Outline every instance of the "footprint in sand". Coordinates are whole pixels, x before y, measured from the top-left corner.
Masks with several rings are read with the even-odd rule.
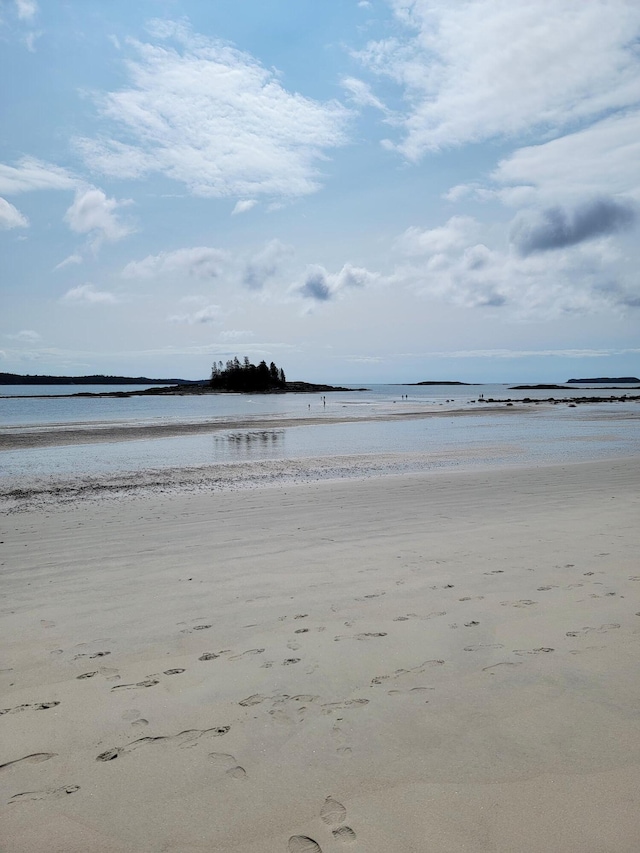
[[[503,644],[481,644],[466,646],[464,647],[464,651],[470,651],[468,652],[478,651],[486,649],[497,649],[504,648]]]
[[[111,691],[114,691],[122,689],[129,689],[146,688],[154,686],[160,683],[158,679],[152,676],[148,676],[147,678],[139,682],[135,683],[128,684],[116,685],[111,688]]]
[[[307,836],[295,835],[297,836],[291,836],[288,843],[288,849],[289,853],[322,853],[322,849],[316,841]]]
[[[332,830],[333,837],[338,841],[349,844],[355,842],[357,838],[355,831],[350,826],[343,826],[336,829]]]
[[[423,697],[427,692],[436,689],[432,687],[414,687],[403,690],[399,689],[394,689],[387,691],[387,694],[391,696],[394,695],[405,695],[417,697]],[[425,700],[425,704],[427,704],[429,700]]]
[[[81,789],[79,785],[69,785],[54,789],[46,789],[38,791],[20,793],[12,796],[8,803],[9,804],[27,801],[35,801],[49,799],[57,799],[76,792]]]
[[[345,806],[330,795],[325,800],[320,812],[320,818],[331,830],[333,838],[342,843],[353,843],[356,839],[356,834],[352,828],[343,824],[347,813]],[[288,844],[288,853],[322,853],[322,849],[316,840],[308,836],[296,835],[290,837]]]
[[[184,673],[186,670],[183,668],[172,668],[174,669],[169,669],[165,671],[164,672],[165,675],[175,675]]]
[[[238,702],[238,704],[243,707],[251,707],[261,703],[267,699],[268,697],[261,694],[254,694]]]
[[[236,758],[232,754],[216,753],[210,753],[209,758],[212,764],[224,771],[225,775],[236,780],[245,780],[247,776],[245,769],[239,765]]]
[[[202,730],[186,730],[175,735],[140,738],[127,744],[123,747],[116,747],[100,754],[96,757],[96,761],[107,762],[129,753],[143,746],[152,745],[168,746],[173,745],[183,748],[194,746],[199,740],[223,736],[229,732],[231,726],[219,726]]]
[[[553,652],[555,648],[547,647],[541,647],[528,650],[514,650],[513,653],[521,656],[523,655],[540,654],[544,654]]]
[[[349,640],[349,639],[364,640],[375,638],[381,638],[387,636],[387,632],[363,632],[365,633],[360,633],[353,636],[343,635],[339,635],[334,637],[334,641]]]
[[[137,720],[140,716],[141,712],[137,709],[128,709],[121,714],[121,719],[127,721],[132,721]]]
[[[586,626],[579,630],[566,632],[566,636],[571,637],[576,637],[585,634],[594,632],[599,633],[605,633],[611,630],[621,628],[620,624],[616,623],[609,624],[605,624],[598,627],[594,627]]]
[[[231,661],[236,661],[248,656],[252,656],[264,653],[265,649],[263,648],[258,648],[254,649],[250,649],[236,655],[231,656],[229,659]]]
[[[180,633],[189,634],[195,631],[207,630],[213,627],[212,624],[200,624],[187,628],[181,629]]]
[[[356,834],[352,828],[341,824],[346,820],[347,812],[345,806],[330,795],[325,800],[320,812],[320,817],[327,826],[334,827],[332,834],[335,839],[344,843],[353,843],[356,839]]]
[[[348,699],[340,702],[326,703],[322,705],[322,712],[326,714],[330,714],[336,711],[361,708],[369,704],[369,699],[360,698],[358,699]]]
[[[57,706],[61,703],[58,701],[50,701],[48,702],[30,704],[25,704],[7,709],[0,709],[0,715],[18,713],[27,710],[46,710]]]
[[[56,753],[35,753],[5,763],[0,765],[0,772],[14,766],[25,763],[30,764],[40,763],[48,760],[56,756]]]
[[[391,674],[374,677],[371,681],[372,686],[381,684],[390,679],[395,680],[404,676],[411,675],[420,675],[430,668],[444,665],[445,661],[441,659],[434,659],[425,661],[415,667],[408,669],[400,669],[396,670]]]
[[[93,659],[106,656],[112,653],[109,651],[99,651],[92,654],[87,653],[83,653],[75,655],[73,659],[74,660],[86,658],[89,659]]]

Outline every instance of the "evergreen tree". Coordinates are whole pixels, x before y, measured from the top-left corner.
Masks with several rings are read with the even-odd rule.
[[[286,389],[286,380],[284,371],[272,362],[269,367],[263,359],[256,367],[246,355],[241,363],[237,356],[226,362],[224,369],[222,361],[213,363],[210,380],[210,386],[215,390],[245,393],[266,393]]]

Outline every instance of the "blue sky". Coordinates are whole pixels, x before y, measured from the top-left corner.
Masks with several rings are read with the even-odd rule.
[[[443,379],[470,381],[561,381],[570,377],[640,374],[640,4],[633,0],[323,0],[3,0],[0,4],[0,80],[4,132],[0,139],[0,245],[1,259],[0,372],[69,374],[100,373],[204,378],[214,360],[246,355],[283,366],[289,378],[331,382],[377,382]]]

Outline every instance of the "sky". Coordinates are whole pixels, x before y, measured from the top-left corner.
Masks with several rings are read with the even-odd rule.
[[[214,362],[236,356],[276,363],[290,379],[335,383],[415,382],[424,380],[561,382],[574,377],[640,375],[640,2],[632,0],[108,0],[0,0],[0,371],[27,374],[105,374],[206,379]]]

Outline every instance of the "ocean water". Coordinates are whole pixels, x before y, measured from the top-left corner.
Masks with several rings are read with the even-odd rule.
[[[167,438],[106,442],[0,452],[0,477],[6,481],[16,477],[68,476],[128,473],[146,469],[193,468],[261,461],[394,454],[417,469],[431,460],[441,466],[545,464],[635,455],[640,452],[640,406],[639,402],[595,403],[571,408],[565,404],[529,406],[523,411],[491,412],[477,397],[520,400],[526,397],[543,401],[588,395],[621,395],[625,391],[587,391],[584,387],[550,391],[512,390],[506,385],[462,386],[422,386],[378,385],[368,389],[318,394],[173,396],[117,398],[59,397],[79,389],[66,386],[4,386],[4,391],[15,396],[0,399],[0,434],[50,426],[53,430],[72,425],[191,423],[231,424],[210,433]],[[250,427],[251,420],[301,420],[300,425],[264,429]],[[305,424],[301,421],[311,415],[317,419],[346,418],[346,423]],[[408,420],[393,417],[402,413],[423,413],[425,417]],[[81,391],[125,390],[121,385],[116,388],[84,386]],[[369,416],[394,418],[389,420],[365,421],[357,420]],[[234,429],[232,422],[240,419],[250,425]],[[43,397],[29,397],[35,391]]]

